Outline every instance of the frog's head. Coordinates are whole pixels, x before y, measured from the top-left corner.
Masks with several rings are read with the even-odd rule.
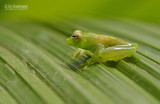
[[[83,41],[82,43],[83,38],[82,40],[83,36],[82,35],[82,31],[78,30],[75,30],[72,35],[72,36],[66,39],[66,44],[70,46],[79,47],[79,48],[82,47],[83,43],[82,45]]]

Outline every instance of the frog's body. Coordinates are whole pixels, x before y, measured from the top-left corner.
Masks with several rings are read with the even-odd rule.
[[[90,59],[86,61],[87,62],[81,65],[81,66],[86,67],[97,62],[115,61],[121,60],[122,59],[126,57],[132,56],[136,51],[137,47],[137,44],[133,43],[129,43],[125,41],[118,38],[107,35],[95,34],[93,33],[83,32],[79,30],[75,30],[72,36],[73,37],[68,38],[66,41],[67,44],[78,48],[73,54],[73,59],[77,58],[83,55],[83,54],[87,54],[91,56],[91,58]]]

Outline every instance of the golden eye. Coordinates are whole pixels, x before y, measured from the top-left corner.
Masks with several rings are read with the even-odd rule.
[[[77,39],[79,37],[77,35],[73,34],[72,37],[72,39]]]

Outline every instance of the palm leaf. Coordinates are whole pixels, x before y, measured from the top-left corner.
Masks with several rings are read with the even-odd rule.
[[[159,104],[160,92],[160,66],[159,39],[160,36],[159,26],[142,22],[123,19],[109,19],[105,20],[89,19],[69,19],[71,20],[53,22],[51,23],[39,21],[20,21],[5,23],[2,24],[0,28],[0,84],[1,88],[0,95],[0,101],[4,103],[22,103],[26,104],[30,103],[65,104],[63,103],[73,104],[77,103],[92,104],[107,104],[105,103],[114,104]],[[125,60],[122,60],[117,64],[111,67],[101,63],[93,65],[83,72],[78,66],[89,58],[86,55],[74,61],[71,58],[72,53],[75,49],[66,45],[64,40],[76,29],[80,29],[84,31],[88,31],[116,36],[128,41],[138,43],[139,47],[137,53],[132,57]]]

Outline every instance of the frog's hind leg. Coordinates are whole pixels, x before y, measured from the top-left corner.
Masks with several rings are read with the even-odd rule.
[[[133,43],[134,44],[124,45],[118,45],[107,48],[102,48],[95,52],[91,58],[89,59],[84,63],[80,65],[81,69],[82,67],[84,71],[88,65],[89,66],[98,62],[114,61],[117,61],[122,59],[126,57],[132,56],[136,51],[137,47],[137,44]]]
[[[107,48],[102,49],[98,51],[99,62],[113,61],[117,61],[123,59],[123,58],[132,56],[136,51],[137,49],[137,44],[135,43],[131,43],[133,44],[125,45],[118,45]]]

